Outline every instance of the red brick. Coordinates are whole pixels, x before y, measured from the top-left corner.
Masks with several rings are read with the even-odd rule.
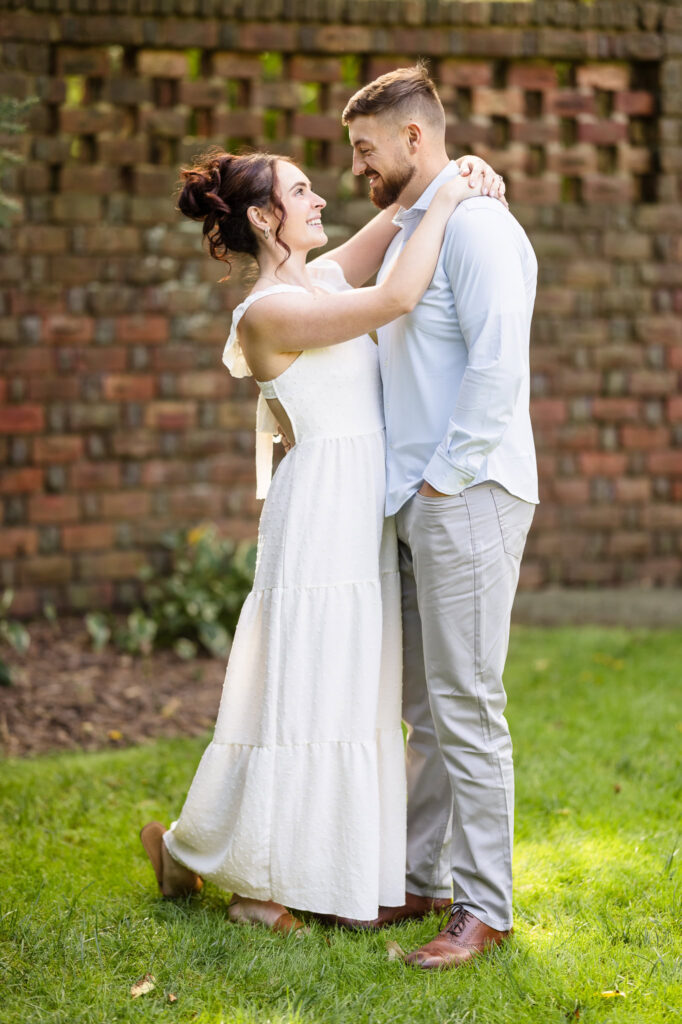
[[[599,429],[597,423],[575,424],[568,423],[559,431],[555,442],[557,447],[563,450],[574,451],[590,450],[598,447],[599,439]]]
[[[616,262],[640,262],[650,259],[652,254],[652,240],[650,236],[641,234],[636,234],[630,232],[606,232],[604,236],[604,252],[608,257]]]
[[[625,177],[621,175],[590,174],[583,177],[583,198],[586,203],[622,205],[633,201],[635,192],[634,184],[629,175]]]
[[[589,484],[587,480],[580,478],[557,478],[552,483],[552,488],[555,495],[562,505],[578,505],[587,504],[589,500]]]
[[[55,376],[33,377],[28,383],[27,397],[32,401],[44,403],[53,399],[62,401],[75,400],[79,395],[79,380],[75,377]]]
[[[58,435],[38,438],[35,439],[33,447],[33,460],[39,464],[67,463],[75,461],[81,457],[84,449],[84,439],[80,436]]]
[[[38,534],[37,530],[24,527],[4,527],[0,532],[0,558],[9,558],[24,554],[28,555],[36,553],[38,545]]]
[[[114,401],[144,401],[154,397],[157,385],[157,378],[151,375],[114,374],[103,377],[102,390],[103,398]]]
[[[560,368],[556,374],[555,381],[558,392],[563,395],[598,395],[602,386],[602,375],[598,371],[586,370],[576,370]]]
[[[115,528],[112,524],[100,523],[93,523],[71,526],[64,526],[61,533],[62,539],[62,545],[65,551],[73,551],[107,549],[113,547],[115,539]]]
[[[605,452],[582,452],[579,457],[581,472],[587,476],[620,477],[626,472],[627,458],[624,454]]]
[[[622,113],[628,116],[639,116],[648,117],[653,115],[655,111],[655,99],[652,93],[641,91],[628,91],[624,92],[617,92],[614,98],[614,108],[617,112]]]
[[[78,345],[91,343],[94,336],[94,321],[93,317],[58,315],[45,318],[43,326],[43,339],[50,344],[69,344]]]
[[[603,120],[591,122],[582,122],[578,124],[578,141],[600,145],[614,145],[628,141],[628,126],[626,121],[621,122]]]
[[[117,190],[119,186],[119,177],[118,172],[115,168],[102,165],[94,165],[90,166],[73,164],[64,166],[61,171],[60,184],[62,192],[71,192],[92,195],[108,195]]]
[[[72,495],[50,495],[44,494],[32,496],[29,500],[29,520],[33,523],[42,523],[46,524],[53,523],[76,522],[80,517],[79,502],[77,497]]]
[[[654,474],[669,475],[682,475],[682,450],[672,450],[664,452],[653,452],[648,456],[647,463],[650,472]],[[680,513],[682,517],[682,507]]]
[[[315,49],[322,52],[351,54],[356,53],[364,54],[373,50],[372,46],[374,34],[371,29],[356,25],[325,25],[318,28],[315,34]],[[271,46],[265,46],[266,49],[277,48],[294,50],[298,49],[296,35],[292,33],[278,43],[273,41]],[[260,40],[261,35],[254,33],[250,36],[248,45],[243,42],[243,30],[240,34],[240,42],[249,48],[261,48]]]
[[[44,430],[44,409],[37,405],[8,405],[0,409],[0,433],[14,434],[19,433],[34,433]]]
[[[171,460],[156,459],[145,463],[142,468],[142,485],[153,488],[163,485],[186,483],[191,479],[191,468],[186,462]]]
[[[43,470],[31,467],[13,468],[4,467],[0,476],[0,493],[11,494],[28,493],[38,491],[42,488],[43,480]]]
[[[560,90],[556,92],[549,92],[546,98],[547,112],[555,116],[568,118],[586,114],[593,115],[596,111],[594,96],[590,93],[581,92],[576,90]]]
[[[101,77],[107,77],[111,64],[110,52],[107,48],[87,47],[66,47],[61,45],[56,48],[57,66],[58,75]]]
[[[68,581],[72,574],[72,563],[70,557],[63,555],[39,555],[23,559],[20,564],[20,574],[21,582],[26,585],[41,585],[61,583]]]
[[[62,227],[42,224],[20,227],[16,233],[16,249],[22,253],[28,253],[61,254],[68,250],[68,236],[67,229]]]
[[[262,67],[259,55],[253,56],[239,53],[214,52],[212,59],[213,74],[222,78],[236,80],[260,79],[262,73]]]
[[[328,83],[341,81],[343,76],[342,61],[336,57],[312,57],[296,55],[290,61],[288,73],[292,79],[305,82],[324,82]]]
[[[105,519],[124,520],[129,519],[134,520],[141,517],[149,516],[151,505],[151,493],[139,491],[122,491],[118,493],[101,495],[101,517]]]
[[[165,316],[151,315],[133,315],[115,317],[115,333],[118,341],[128,344],[158,344],[168,341],[169,327],[168,320]]]
[[[550,65],[540,66],[517,64],[510,67],[508,75],[508,84],[526,90],[536,91],[541,90],[554,90],[557,86],[557,73],[555,67]]]
[[[111,490],[119,487],[121,479],[121,467],[119,463],[109,462],[83,462],[74,464],[69,471],[69,485],[71,490],[80,491]]]
[[[34,375],[54,372],[55,356],[53,350],[36,346],[29,348],[6,349],[2,351],[1,362],[2,370],[10,376],[19,375]]]
[[[495,89],[484,87],[479,87],[473,91],[472,100],[472,113],[477,116],[500,116],[505,117],[522,116],[525,109],[524,96],[522,90],[517,88]]]
[[[263,123],[262,114],[255,112],[234,110],[236,111],[218,112],[213,116],[214,133],[237,137],[251,137],[262,133]],[[337,125],[338,129],[337,136],[341,129],[340,120]]]
[[[630,380],[630,389],[632,394],[650,396],[670,394],[677,390],[678,380],[677,374],[673,371],[638,370],[632,373]]]
[[[531,401],[531,414],[533,422],[537,427],[548,425],[565,423],[567,418],[567,409],[565,400],[558,398],[540,399],[536,398]]]
[[[59,120],[60,132],[67,135],[79,135],[107,133],[120,133],[125,125],[125,112],[117,107],[99,106],[97,107],[69,107],[61,108],[59,112]]]
[[[195,403],[187,401],[157,401],[148,403],[145,413],[145,425],[150,428],[155,428],[163,430],[181,430],[195,425],[197,412]]]
[[[616,582],[616,565],[609,563],[603,563],[596,561],[589,561],[585,562],[572,560],[565,564],[566,579],[570,582],[575,584],[590,583],[599,583],[604,584]]]
[[[584,88],[618,92],[627,91],[629,83],[629,68],[625,65],[616,64],[612,65],[601,63],[599,64],[585,65],[577,68],[577,81],[579,87]]]
[[[191,398],[201,398],[226,397],[233,392],[233,378],[221,370],[198,371],[183,373],[178,376],[178,393],[180,397]]]
[[[66,588],[66,598],[69,608],[76,610],[88,611],[94,608],[98,609],[111,607],[114,601],[114,587],[112,583],[107,581],[101,581],[97,583],[88,583],[78,582],[68,584]]]
[[[608,422],[638,421],[641,414],[641,405],[638,400],[626,397],[615,397],[611,398],[601,397],[594,397],[592,404],[592,412],[595,419]]]
[[[138,577],[140,571],[147,561],[143,553],[132,551],[116,551],[102,554],[84,554],[79,559],[80,578],[86,581],[98,580],[134,579]]]
[[[543,205],[554,205],[558,203],[560,198],[560,182],[556,177],[524,178],[514,174],[510,182],[513,203],[525,203]]]
[[[609,538],[608,549],[608,554],[616,558],[641,556],[651,553],[652,541],[650,534],[642,531],[617,531]]]
[[[640,451],[664,448],[670,443],[670,431],[667,427],[649,428],[642,426],[623,426],[621,430],[621,436],[622,446],[627,449]]]
[[[295,113],[293,119],[292,131],[294,135],[300,135],[307,139],[335,140],[339,139],[343,131],[340,120],[335,116],[311,114],[301,114]]]
[[[651,314],[634,318],[637,337],[646,344],[667,345],[675,345],[682,344],[682,320],[678,317],[667,314]]]
[[[631,477],[622,477],[614,482],[616,500],[623,505],[638,504],[645,504],[651,500],[652,483],[650,479],[646,477],[637,478]]]
[[[672,422],[678,422],[682,421],[682,395],[675,395],[668,400],[667,405],[667,413],[668,419]]]
[[[142,50],[137,53],[137,69],[140,75],[144,77],[175,78],[181,79],[189,77],[189,70],[188,58],[185,53],[176,51]]]

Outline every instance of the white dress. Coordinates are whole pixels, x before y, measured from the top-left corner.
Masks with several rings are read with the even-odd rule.
[[[366,919],[376,916],[378,906],[404,903],[406,803],[401,722],[401,642],[399,581],[394,522],[384,518],[385,478],[385,438],[377,348],[367,335],[330,347],[306,350],[275,380],[258,384],[264,397],[280,400],[293,428],[296,443],[275,472],[261,516],[254,586],[242,609],[228,665],[215,734],[200,763],[179,818],[165,837],[174,858],[225,890],[303,910]],[[249,296],[235,311],[224,359],[238,376],[248,372],[237,339],[238,321],[253,301],[281,290],[302,291],[294,286],[276,286]],[[331,292],[349,288],[337,263],[322,257],[309,265],[318,285]],[[261,433],[268,427],[265,403],[259,399]]]

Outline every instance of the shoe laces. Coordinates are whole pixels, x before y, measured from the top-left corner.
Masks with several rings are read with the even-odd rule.
[[[466,925],[467,919],[471,916],[461,903],[453,903],[445,909],[439,924],[439,931],[445,930],[449,934],[457,938],[462,932]]]

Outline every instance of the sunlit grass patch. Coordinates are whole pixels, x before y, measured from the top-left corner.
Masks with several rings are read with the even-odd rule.
[[[421,973],[387,957],[387,938],[410,951],[436,934],[437,919],[408,923],[379,934],[349,934],[310,923],[310,933],[297,940],[227,922],[226,896],[209,884],[200,897],[174,903],[160,900],[136,833],[151,818],[169,821],[178,811],[205,742],[193,740],[166,741],[130,750],[4,762],[0,774],[0,1021],[4,1024],[81,1024],[152,1021],[210,1024],[413,1024],[564,1024],[568,1021],[647,1024],[678,1020],[682,996],[680,832],[682,697],[679,684],[681,633],[590,629],[514,630],[506,679],[516,764],[515,936],[509,944],[461,970],[438,974]],[[133,1000],[130,986],[150,973],[155,987]]]

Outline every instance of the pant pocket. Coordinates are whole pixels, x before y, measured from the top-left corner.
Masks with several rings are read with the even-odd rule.
[[[534,514],[534,506],[530,503],[517,498],[501,487],[497,487],[490,490],[495,504],[502,542],[505,552],[515,558],[520,559],[523,553],[529,528]]]

